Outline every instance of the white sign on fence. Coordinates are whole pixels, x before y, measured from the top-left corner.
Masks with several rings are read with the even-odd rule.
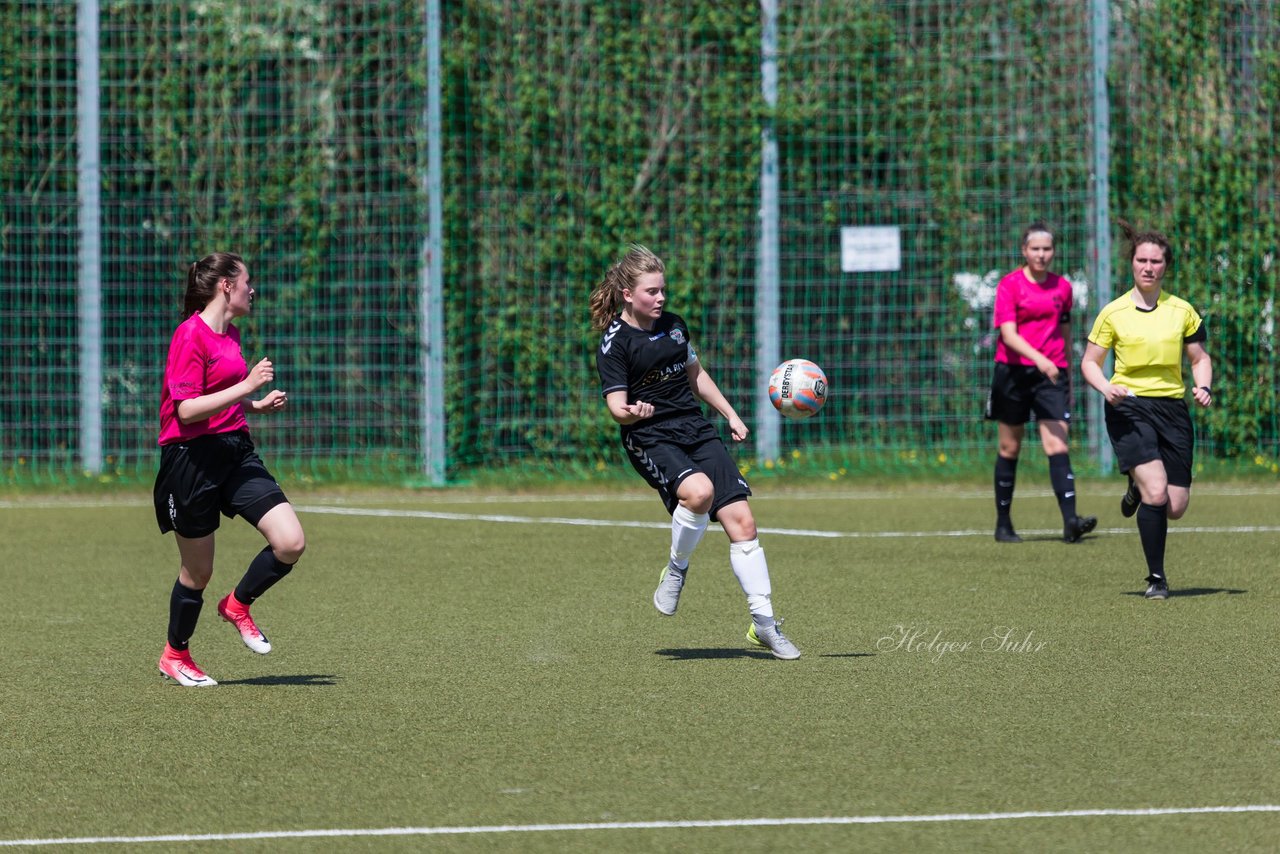
[[[870,227],[841,227],[841,269],[845,272],[872,272],[897,271],[901,269],[901,241],[900,228],[895,226],[874,226]]]

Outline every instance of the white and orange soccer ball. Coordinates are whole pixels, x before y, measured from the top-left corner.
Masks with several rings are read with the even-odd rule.
[[[826,402],[828,391],[827,379],[821,368],[812,361],[797,358],[788,360],[780,364],[771,374],[768,391],[773,406],[786,418],[795,419],[809,418],[818,413]]]

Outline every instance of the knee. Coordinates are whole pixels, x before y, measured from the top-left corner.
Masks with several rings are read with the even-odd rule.
[[[1171,502],[1166,486],[1157,487],[1144,489],[1140,488],[1143,503],[1158,507],[1162,505],[1166,506],[1166,515],[1170,518],[1177,518],[1181,516],[1181,512],[1174,514],[1175,508]]]
[[[758,532],[754,517],[745,501],[731,504],[721,510],[718,514],[718,520],[732,543],[747,542],[758,538]]]
[[[1168,519],[1176,520],[1182,518],[1185,514],[1188,508],[1188,504],[1184,502],[1175,502],[1171,500],[1166,511]]]
[[[305,535],[300,528],[295,531],[279,537],[269,543],[276,558],[283,563],[291,565],[297,563],[306,549]]]
[[[1020,453],[1021,442],[1013,439],[1002,439],[998,442],[998,454],[1003,458],[1016,461],[1019,457]]]
[[[714,498],[714,489],[709,482],[698,484],[689,484],[687,489],[682,490],[683,495],[679,502],[690,511],[699,514],[704,514],[710,511]]]

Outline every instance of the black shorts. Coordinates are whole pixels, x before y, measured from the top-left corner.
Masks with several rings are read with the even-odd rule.
[[[1071,395],[1068,368],[1062,368],[1057,382],[1051,381],[1034,366],[1011,365],[1003,362],[995,362],[992,381],[987,400],[984,414],[987,419],[1010,425],[1026,425],[1033,412],[1037,421],[1070,421]]]
[[[704,417],[683,418],[642,431],[634,431],[624,435],[623,442],[632,466],[660,495],[668,513],[673,513],[679,503],[677,493],[680,485],[691,475],[701,472],[710,479],[715,492],[709,516],[714,521],[720,509],[732,503],[745,500],[753,493],[714,427]]]
[[[1194,428],[1186,401],[1180,398],[1137,397],[1128,398],[1117,405],[1105,404],[1104,409],[1106,426],[1120,470],[1127,473],[1139,465],[1156,460],[1163,462],[1169,485],[1184,487],[1191,486],[1194,444]]]
[[[161,461],[154,488],[154,500],[157,522],[162,534],[172,530],[183,537],[192,539],[206,536],[216,531],[220,523],[219,513],[231,518],[240,515],[255,526],[269,510],[288,500],[257,454],[248,432],[242,432],[204,436],[161,446]]]

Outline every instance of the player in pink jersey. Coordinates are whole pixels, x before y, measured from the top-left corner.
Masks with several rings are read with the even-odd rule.
[[[278,412],[287,406],[287,394],[275,388],[256,401],[249,396],[274,380],[274,366],[265,358],[249,369],[241,352],[239,332],[231,322],[250,313],[254,293],[245,261],[232,253],[212,253],[189,267],[183,321],[172,336],[165,369],[160,412],[161,462],[154,489],[155,512],[161,532],[174,531],[180,555],[180,571],[171,593],[168,641],[158,664],[161,674],[189,688],[217,685],[193,662],[188,647],[203,605],[203,592],[213,573],[214,537],[221,515],[243,517],[261,532],[269,544],[254,558],[236,588],[218,603],[218,613],[236,628],[247,648],[264,655],[272,646],[248,614],[251,603],[292,570],[305,548],[305,536],[295,511],[255,451],[247,427],[246,409],[260,415]]]
[[[1035,223],[1025,230],[1021,244],[1025,265],[1003,277],[997,287],[992,326],[999,330],[992,384],[986,406],[986,418],[998,421],[998,449],[994,478],[997,517],[995,539],[1000,542],[1022,542],[1012,526],[1011,509],[1018,460],[1027,422],[1034,413],[1062,517],[1064,542],[1075,543],[1096,527],[1097,517],[1077,515],[1074,478],[1069,459],[1068,434],[1072,394],[1069,362],[1072,291],[1070,281],[1050,271],[1055,252],[1054,236],[1045,224]]]

